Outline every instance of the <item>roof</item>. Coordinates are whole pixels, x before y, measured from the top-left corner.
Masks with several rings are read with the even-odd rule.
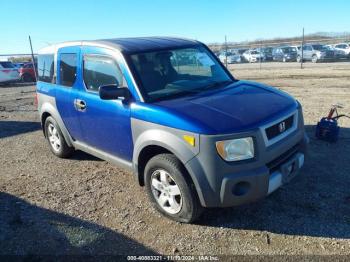
[[[49,53],[53,52],[59,48],[67,46],[86,45],[101,46],[113,48],[125,53],[134,53],[139,52],[156,50],[163,49],[176,48],[184,46],[192,46],[200,44],[200,42],[193,40],[180,38],[170,37],[136,37],[134,38],[122,38],[108,39],[89,41],[82,41],[66,42],[46,47],[40,50],[39,53]]]

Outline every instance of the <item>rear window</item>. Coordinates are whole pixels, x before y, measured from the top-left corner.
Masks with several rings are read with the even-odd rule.
[[[4,68],[14,68],[14,65],[10,62],[0,62],[0,65]]]
[[[38,80],[44,82],[50,83],[54,83],[54,55],[52,54],[48,55],[39,55],[38,60]]]
[[[76,79],[77,67],[77,54],[69,53],[65,53],[67,54],[61,54],[60,59],[60,84],[68,87],[72,87],[74,84]]]

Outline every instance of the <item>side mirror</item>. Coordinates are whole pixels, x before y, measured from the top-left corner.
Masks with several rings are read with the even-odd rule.
[[[99,91],[99,95],[101,99],[106,100],[113,100],[117,99],[122,98],[126,100],[130,99],[131,95],[129,89],[125,87],[118,87],[118,85],[112,84],[113,85],[108,85],[100,86]]]

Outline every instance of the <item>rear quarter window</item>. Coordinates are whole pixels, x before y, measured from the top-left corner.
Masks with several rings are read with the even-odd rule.
[[[54,55],[48,54],[50,55],[39,55],[38,58],[38,80],[44,82],[50,83],[54,83]]]

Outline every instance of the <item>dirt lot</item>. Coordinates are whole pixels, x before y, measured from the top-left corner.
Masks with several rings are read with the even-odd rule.
[[[333,144],[314,140],[315,122],[327,113],[331,104],[339,102],[345,105],[344,113],[350,113],[350,63],[316,64],[307,63],[302,71],[296,63],[264,63],[261,71],[258,64],[230,65],[236,78],[260,81],[275,86],[294,95],[303,104],[305,121],[311,141],[309,158],[299,177],[264,200],[254,204],[233,208],[208,210],[196,225],[186,225],[173,222],[162,217],[150,205],[143,188],[138,187],[131,174],[96,158],[80,152],[76,153],[72,159],[66,160],[58,159],[51,154],[42,134],[33,102],[35,88],[31,86],[0,87],[0,254],[122,254],[126,255],[147,254],[206,254],[210,255],[229,254],[350,254],[350,120],[341,120],[340,142]]]

